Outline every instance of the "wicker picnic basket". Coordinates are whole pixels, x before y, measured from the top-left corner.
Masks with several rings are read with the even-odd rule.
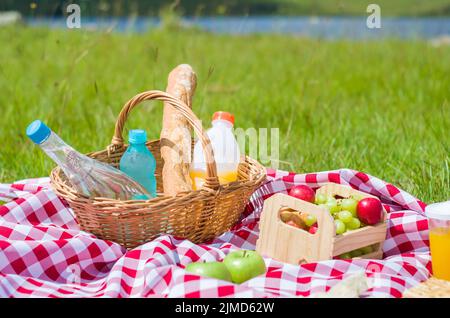
[[[54,168],[50,177],[52,186],[57,195],[65,199],[73,210],[82,230],[95,234],[99,238],[116,242],[127,248],[133,248],[151,240],[163,233],[167,233],[199,243],[212,239],[230,229],[238,220],[252,194],[265,180],[265,168],[255,160],[246,156],[242,156],[238,171],[238,180],[221,186],[218,181],[216,166],[209,138],[203,129],[200,121],[188,106],[179,100],[164,92],[154,90],[141,93],[135,96],[124,105],[115,126],[115,133],[110,146],[105,150],[88,154],[88,156],[118,167],[120,159],[128,146],[124,144],[123,135],[123,128],[130,112],[135,106],[144,101],[151,100],[158,100],[167,102],[180,112],[189,122],[202,143],[207,164],[207,176],[203,188],[196,191],[181,193],[174,197],[163,195],[162,183],[162,161],[160,153],[160,140],[151,141],[146,144],[155,157],[157,164],[155,175],[157,180],[158,196],[150,200],[131,200],[127,201],[105,198],[89,198],[76,192],[59,167]]]

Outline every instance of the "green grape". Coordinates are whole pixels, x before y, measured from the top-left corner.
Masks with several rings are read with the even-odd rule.
[[[339,207],[340,206],[336,206],[330,209],[331,214],[332,213],[337,213],[341,211]]]
[[[349,230],[355,230],[360,228],[361,224],[361,223],[358,218],[352,218],[350,222],[346,223],[346,225]]]
[[[338,219],[334,221],[335,223],[336,230],[336,234],[338,235],[342,234],[346,232],[346,228],[345,223]]]
[[[343,259],[350,259],[352,258],[350,254],[351,253],[344,253],[338,256],[340,257],[338,258]]]
[[[373,250],[371,246],[365,246],[367,247],[360,248],[360,250],[362,253],[362,255],[366,255],[367,254],[372,253]]]
[[[309,214],[308,214],[304,220],[305,224],[309,227],[313,225],[317,222],[317,219],[315,215]]]
[[[315,204],[320,205],[325,204],[327,201],[327,197],[323,194],[319,194],[321,193],[317,194],[316,193],[315,200]]]
[[[335,213],[340,211],[340,209],[335,198],[331,197],[330,196],[325,204],[327,205],[327,206],[331,214]]]
[[[347,223],[351,222],[353,218],[352,215],[352,213],[348,211],[342,211],[338,212],[338,217],[342,222]]]
[[[341,203],[341,208],[352,213],[353,217],[356,217],[357,215],[357,207],[358,201],[352,198],[346,198],[348,199],[343,199]]]
[[[362,255],[363,255],[362,251],[359,249],[357,249],[352,251],[351,250],[350,254],[352,258],[361,256]]]
[[[352,196],[351,198],[359,202],[360,201],[365,198],[364,196],[360,195],[352,195]]]

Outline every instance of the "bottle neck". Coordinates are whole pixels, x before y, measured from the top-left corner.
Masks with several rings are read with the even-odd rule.
[[[52,131],[48,138],[39,145],[44,152],[62,169],[74,187],[80,192],[86,195],[90,194],[85,182],[86,177],[90,172],[93,166],[89,166],[84,162],[86,157],[76,151],[70,146],[63,141],[60,137],[53,132]]]
[[[130,143],[129,146],[130,148],[139,149],[146,149],[147,147],[145,143]]]
[[[76,151],[72,147],[67,144],[56,134],[52,131],[48,138],[38,145],[47,153],[47,155],[50,157],[60,166],[69,152]]]

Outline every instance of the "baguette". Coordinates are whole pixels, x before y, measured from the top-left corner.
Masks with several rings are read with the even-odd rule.
[[[163,162],[162,176],[164,192],[165,195],[174,196],[181,192],[192,191],[192,182],[189,173],[190,169],[192,141],[191,140],[192,128],[187,120],[176,110],[170,105],[165,103],[164,107],[162,131],[160,136],[161,142],[161,155]],[[196,75],[191,66],[186,64],[181,64],[171,71],[168,77],[168,83],[166,92],[181,100],[192,109],[192,98],[195,92],[197,81]]]

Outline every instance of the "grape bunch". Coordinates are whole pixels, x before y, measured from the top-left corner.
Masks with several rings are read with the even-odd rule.
[[[292,187],[289,191],[289,195],[307,202],[313,203],[326,209],[333,216],[336,231],[336,235],[341,235],[349,231],[356,230],[368,225],[374,225],[382,221],[383,211],[382,205],[379,199],[371,197],[359,197],[358,195],[352,196],[346,198],[330,196],[321,193],[317,193],[311,188],[306,185],[299,185]],[[288,225],[304,230],[312,234],[316,233],[318,229],[318,225],[316,216],[303,211],[295,211],[288,208],[280,212],[281,220]],[[334,258],[343,259],[348,259],[371,253],[377,249],[376,245],[371,246],[366,246],[340,255]]]
[[[315,204],[325,207],[330,213],[334,217],[337,235],[343,234],[347,231],[359,229],[365,225],[358,219],[357,210],[358,200],[352,197],[348,198],[340,199],[336,199],[331,196],[328,197],[323,194],[317,194],[315,198]]]

